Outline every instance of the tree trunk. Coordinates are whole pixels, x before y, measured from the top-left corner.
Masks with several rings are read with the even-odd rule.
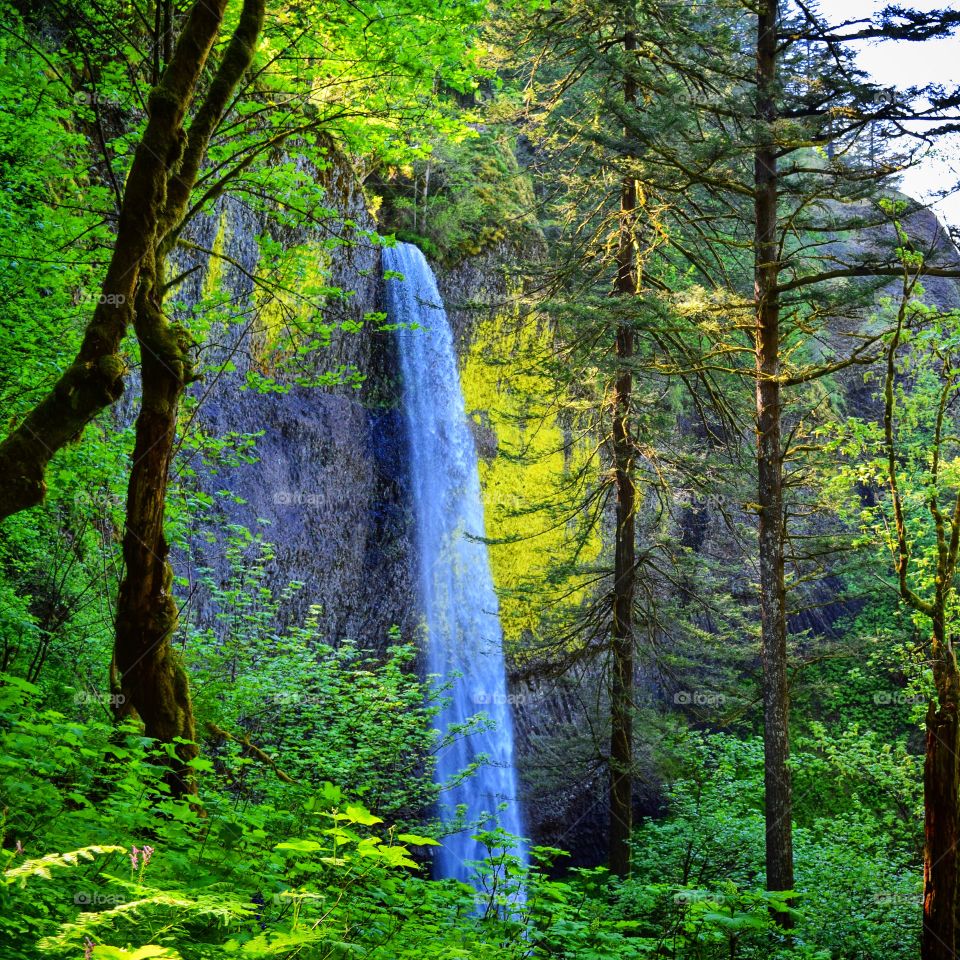
[[[157,217],[152,245],[142,262],[133,322],[141,352],[142,400],[136,426],[134,459],[129,483],[124,543],[125,577],[119,593],[113,671],[118,678],[125,709],[138,713],[147,735],[165,744],[176,743],[166,779],[173,796],[182,796],[197,790],[189,763],[198,754],[187,675],[171,644],[178,624],[178,611],[172,591],[173,573],[167,558],[169,550],[163,530],[169,472],[174,452],[180,399],[193,374],[186,333],[164,317],[162,309],[164,262],[187,213],[188,204],[210,139],[252,61],[265,18],[265,0],[244,0],[241,14],[204,97],[190,125],[182,158],[167,180],[163,208]]]
[[[957,843],[960,838],[960,759],[960,725],[958,721],[958,700],[960,696],[960,675],[955,655],[946,637],[943,603],[939,597],[933,623],[932,654],[938,701],[929,703],[926,721],[926,748],[924,770],[925,837],[922,960],[956,960],[958,871]]]
[[[781,439],[781,390],[779,381],[778,222],[777,160],[774,139],[778,2],[767,0],[758,18],[757,52],[758,142],[755,157],[755,258],[757,450],[759,521],[758,547],[760,578],[761,654],[763,681],[765,780],[766,873],[768,891],[792,890],[793,882],[791,777],[789,767],[789,700],[787,678],[787,639],[784,564],[784,522]],[[776,916],[783,926],[789,925],[788,915],[781,913]]]
[[[144,725],[146,735],[166,744],[180,738],[190,742],[177,744],[166,779],[172,794],[179,797],[196,791],[191,769],[186,765],[197,755],[194,723],[187,676],[171,642],[178,624],[178,610],[172,591],[172,575],[164,532],[164,519],[169,471],[173,455],[180,397],[192,374],[183,333],[162,316],[158,265],[155,254],[142,270],[136,306],[136,331],[141,348],[142,402],[136,425],[135,447],[129,484],[123,552],[126,573],[119,592],[114,661],[126,710],[134,709]]]
[[[632,377],[630,365],[634,348],[632,328],[627,324],[619,323],[616,335],[616,354],[618,369],[614,392],[612,433],[616,492],[616,524],[612,631],[609,868],[616,876],[628,876],[630,869],[630,839],[632,828],[632,809],[634,636],[633,609],[635,565],[635,509],[636,493],[633,475],[633,445],[630,433],[630,413],[632,401]],[[636,296],[637,290],[635,229],[634,220],[637,204],[637,187],[632,171],[628,170],[622,184],[616,293],[622,296]],[[624,84],[625,100],[629,107],[636,103],[636,85],[629,75]],[[628,31],[623,41],[627,54],[636,49],[636,36]]]
[[[121,691],[125,711],[135,711],[142,721],[147,735],[163,743],[176,743],[166,779],[174,797],[196,792],[189,763],[197,754],[194,722],[187,675],[171,645],[178,623],[178,611],[172,592],[173,573],[167,558],[169,550],[164,533],[164,518],[170,465],[173,458],[180,398],[193,373],[185,333],[165,318],[162,311],[164,261],[187,212],[188,202],[210,139],[244,73],[249,68],[264,21],[265,0],[244,0],[240,18],[190,128],[179,162],[165,182],[163,206],[154,219],[154,231],[140,270],[134,325],[141,352],[142,400],[137,422],[134,461],[129,482],[124,543],[125,577],[120,589],[112,676]],[[163,76],[163,83],[173,68],[172,63]]]

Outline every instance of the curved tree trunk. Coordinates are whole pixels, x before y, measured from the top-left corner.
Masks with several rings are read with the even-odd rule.
[[[143,269],[136,307],[136,330],[141,349],[142,393],[128,493],[123,552],[125,572],[118,599],[114,662],[125,708],[135,710],[144,724],[146,735],[168,744],[180,738],[190,742],[177,744],[167,780],[174,797],[196,791],[188,762],[197,755],[194,723],[187,676],[171,643],[178,624],[178,611],[172,591],[173,572],[168,561],[169,548],[164,535],[164,519],[169,472],[173,454],[180,397],[191,376],[191,366],[182,332],[166,321],[161,310],[156,258]]]
[[[187,673],[171,644],[178,625],[178,610],[172,590],[173,572],[169,563],[164,524],[169,473],[174,453],[180,401],[185,387],[193,378],[187,333],[163,315],[164,267],[166,257],[187,214],[187,206],[209,142],[253,56],[265,18],[265,0],[244,0],[240,18],[189,129],[180,164],[170,173],[153,241],[141,265],[133,325],[141,352],[142,405],[137,418],[134,456],[129,483],[123,551],[126,571],[119,595],[112,673],[127,712],[135,711],[142,721],[147,735],[165,744],[176,744],[166,779],[174,797],[197,791],[189,763],[198,753]]]

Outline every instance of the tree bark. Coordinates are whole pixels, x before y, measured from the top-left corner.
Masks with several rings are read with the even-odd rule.
[[[787,638],[784,560],[784,521],[781,436],[781,388],[779,380],[778,219],[778,181],[776,147],[774,140],[778,5],[777,0],[766,0],[758,17],[756,80],[758,115],[758,139],[755,157],[755,212],[756,408],[759,522],[758,547],[760,578],[761,650],[764,717],[766,863],[767,889],[772,891],[793,890],[792,819],[792,795],[789,765],[789,698],[787,678]],[[789,926],[789,916],[781,912],[776,915],[781,925]]]
[[[190,124],[182,160],[172,172],[168,180],[165,206],[159,224],[159,255],[164,256],[169,252],[187,213],[189,201],[211,138],[230,103],[240,81],[252,63],[258,39],[264,26],[266,0],[244,0],[239,19],[204,98]]]
[[[134,326],[141,353],[142,401],[136,424],[134,459],[129,481],[124,542],[125,577],[119,592],[113,668],[127,709],[137,712],[149,737],[175,746],[166,779],[172,795],[179,797],[197,791],[189,762],[196,757],[195,728],[187,675],[171,643],[178,624],[178,611],[172,591],[173,572],[168,560],[169,549],[163,529],[169,473],[174,453],[180,401],[185,387],[193,378],[187,333],[163,315],[164,264],[173,237],[180,227],[210,139],[224,113],[239,82],[251,64],[265,15],[265,0],[245,0],[240,18],[204,99],[191,123],[182,161],[171,173],[153,241],[140,270]]]
[[[611,660],[610,828],[609,845],[609,867],[614,876],[627,876],[630,871],[630,839],[633,822],[633,749],[634,620],[635,534],[636,491],[633,477],[634,457],[631,429],[633,332],[629,324],[620,322],[616,332],[616,354],[618,369],[614,390],[612,435],[616,493],[616,521]],[[620,296],[636,296],[638,288],[636,269],[635,216],[637,205],[637,186],[632,170],[627,170],[622,183],[617,276],[614,290]],[[636,85],[628,72],[624,86],[625,102],[629,108],[636,103]],[[629,30],[624,37],[624,49],[628,56],[636,49],[636,35]]]
[[[944,605],[937,597],[938,608],[933,617],[932,654],[937,700],[929,704],[926,720],[926,745],[924,769],[924,801],[925,823],[922,958],[926,960],[956,960],[958,915],[958,865],[957,844],[960,837],[960,755],[960,718],[957,711],[960,698],[960,674],[954,652],[946,635]]]
[[[168,560],[169,548],[164,535],[164,520],[170,463],[173,456],[180,397],[191,376],[191,364],[183,331],[168,323],[161,311],[162,272],[154,255],[150,266],[143,266],[136,308],[135,328],[141,349],[142,393],[141,408],[137,418],[133,464],[129,481],[123,551],[125,573],[118,599],[114,662],[125,707],[134,709],[143,722],[145,734],[163,743],[173,743],[179,738],[188,742],[176,744],[166,779],[173,796],[195,793],[195,782],[188,764],[197,755],[194,720],[186,673],[171,643],[178,624],[178,610],[172,591],[173,572]]]

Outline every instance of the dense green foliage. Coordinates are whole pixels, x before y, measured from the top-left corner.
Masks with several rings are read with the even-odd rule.
[[[0,524],[0,960],[268,958],[654,960],[908,960],[919,955],[923,857],[922,724],[934,692],[928,646],[929,616],[898,601],[898,496],[911,563],[905,584],[921,598],[940,593],[936,561],[960,520],[937,509],[960,490],[958,419],[960,314],[941,307],[915,278],[944,250],[912,236],[914,211],[892,193],[897,141],[872,182],[861,81],[852,71],[828,108],[850,123],[828,147],[819,135],[821,89],[792,39],[783,89],[818,117],[784,121],[789,278],[812,275],[887,232],[903,274],[829,276],[815,295],[791,289],[783,338],[785,406],[795,891],[765,890],[764,757],[758,676],[753,443],[752,198],[751,12],[742,4],[477,3],[472,0],[272,3],[249,70],[214,133],[158,302],[195,362],[197,378],[180,402],[164,522],[179,618],[171,644],[188,677],[200,755],[189,761],[198,792],[176,796],[164,774],[178,744],[145,737],[112,672],[141,350],[131,335],[121,346],[129,396],[101,413],[50,461],[44,502]],[[225,381],[238,404],[288,405],[293,420],[318,396],[395,413],[381,302],[362,302],[336,278],[396,239],[416,242],[457,287],[479,261],[495,307],[463,329],[463,392],[480,441],[490,544],[517,701],[529,723],[524,788],[575,848],[532,845],[527,865],[519,838],[488,830],[473,886],[431,878],[430,851],[443,841],[435,757],[489,723],[482,712],[454,730],[435,729],[449,686],[426,674],[413,630],[330,636],[310,582],[282,580],[286,558],[268,523],[238,524],[228,477],[260,468],[265,429],[218,432],[204,416],[209,391]],[[174,39],[190,3],[107,1],[26,5],[0,1],[0,394],[5,430],[18,425],[76,356],[108,266],[125,185],[164,54],[164,16]],[[609,446],[613,382],[625,365],[613,346],[622,328],[635,335],[630,443],[637,475],[637,683],[633,705],[637,815],[630,876],[614,877],[599,862],[600,838],[576,833],[583,790],[604,797],[610,743],[609,672],[615,485]],[[642,183],[630,222],[640,280],[630,296],[610,296],[623,248],[623,188]],[[837,148],[857,189],[830,195]],[[242,3],[230,2],[217,54],[238,22]],[[624,20],[641,35],[639,49],[623,46]],[[351,529],[312,531],[346,543]],[[884,387],[895,423],[883,431]],[[516,270],[506,281],[490,258]],[[639,88],[624,104],[625,76]]]
[[[82,723],[43,705],[38,689],[10,676],[3,687],[4,767],[8,809],[3,921],[4,957],[33,957],[35,941],[50,956],[78,956],[86,939],[130,951],[152,942],[172,957],[319,955],[524,957],[533,944],[544,957],[607,957],[914,956],[908,935],[918,879],[911,865],[917,837],[902,833],[903,815],[915,819],[918,800],[915,771],[909,760],[855,729],[832,738],[821,730],[797,749],[798,790],[803,798],[798,858],[803,868],[798,945],[769,953],[769,896],[762,893],[762,752],[757,741],[714,735],[685,735],[672,748],[683,759],[669,792],[667,817],[643,824],[636,834],[636,874],[629,882],[613,883],[603,870],[575,870],[560,881],[538,871],[520,873],[500,837],[490,834],[491,862],[481,869],[481,891],[423,879],[416,861],[436,840],[390,826],[329,782],[284,783],[235,748],[200,762],[207,770],[201,810],[165,798],[144,742],[134,729],[116,730],[100,719]],[[320,732],[310,746],[313,757],[344,747],[336,731]],[[390,771],[373,777],[369,765],[364,788],[371,797],[389,786]],[[361,713],[384,708],[380,693],[354,694]],[[379,736],[384,752],[383,723],[374,715],[353,736]],[[358,677],[350,665],[329,670],[328,679],[348,685]],[[535,859],[548,868],[559,852],[542,848]],[[390,666],[371,674],[393,686]],[[125,957],[100,946],[93,956]],[[526,899],[518,905],[513,898],[522,882]],[[505,917],[496,905],[510,904]]]

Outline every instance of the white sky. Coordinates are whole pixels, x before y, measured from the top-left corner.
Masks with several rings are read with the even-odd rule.
[[[856,50],[860,66],[885,86],[906,86],[940,82],[949,88],[960,84],[960,32],[949,39],[918,42],[860,42],[851,45]],[[960,136],[952,135],[935,156],[931,156],[904,177],[903,189],[921,201],[929,201],[929,191],[948,187],[960,182]],[[887,6],[894,5],[895,0],[819,0],[820,13],[831,23],[872,15]],[[960,190],[936,204],[935,210],[949,224],[960,228]],[[958,9],[960,0],[942,0],[938,3],[903,0],[896,0],[900,5],[926,11],[934,9]]]

